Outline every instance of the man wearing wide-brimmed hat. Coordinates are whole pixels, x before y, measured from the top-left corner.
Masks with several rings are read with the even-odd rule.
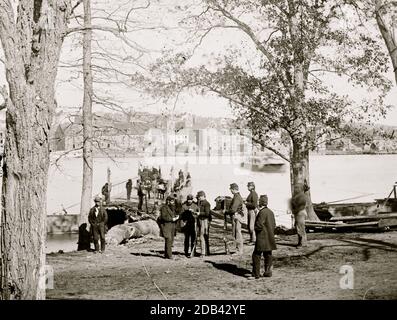
[[[258,207],[258,195],[255,190],[255,186],[254,182],[248,182],[247,187],[250,193],[249,194],[245,202],[245,204],[247,208],[248,214],[248,218],[247,222],[250,235],[250,242],[251,244],[255,244],[256,238],[254,227],[256,215]]]
[[[273,262],[272,251],[277,249],[274,235],[275,225],[275,220],[273,212],[267,207],[268,203],[268,199],[267,195],[261,195],[259,199],[259,211],[255,221],[256,241],[254,251],[252,255],[253,263],[253,268],[252,277],[249,277],[249,279],[260,279],[260,266],[261,256],[264,255],[264,262],[265,268],[263,276],[266,277],[272,277],[272,268]]]
[[[108,218],[106,210],[102,207],[102,199],[100,196],[96,196],[94,199],[95,206],[91,208],[88,216],[88,220],[91,225],[91,229],[93,236],[94,243],[95,249],[95,253],[100,252],[101,253],[105,251],[105,229],[107,222]],[[101,248],[99,251],[99,242],[98,244],[99,238],[101,243]]]
[[[233,195],[233,198],[229,210],[227,210],[226,214],[231,216],[232,220],[232,230],[233,236],[235,240],[236,245],[237,253],[242,254],[243,252],[243,238],[241,230],[241,223],[244,215],[243,210],[243,204],[244,206],[243,200],[239,192],[239,187],[235,182],[230,185],[230,190]]]

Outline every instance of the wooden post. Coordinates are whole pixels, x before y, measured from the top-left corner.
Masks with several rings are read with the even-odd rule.
[[[111,171],[109,166],[107,169],[107,175],[108,191],[108,198],[110,202],[110,200],[112,187],[111,180]]]

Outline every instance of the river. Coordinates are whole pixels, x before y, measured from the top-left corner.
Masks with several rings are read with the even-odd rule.
[[[170,167],[174,167],[175,175],[187,165],[193,181],[193,192],[204,190],[210,203],[215,206],[214,199],[219,195],[230,195],[229,184],[235,181],[240,187],[242,196],[246,197],[248,193],[246,186],[248,181],[255,181],[257,194],[267,194],[269,198],[269,207],[274,211],[277,223],[287,226],[291,224],[290,216],[286,214],[288,197],[290,197],[289,174],[289,168],[283,172],[273,173],[254,172],[240,168],[240,158],[220,157],[189,157],[147,158],[123,158],[111,160],[106,158],[98,158],[94,160],[94,176],[93,183],[94,195],[99,193],[107,178],[107,167],[111,169],[111,179],[114,184],[136,177],[139,163],[160,166],[164,177],[170,177]],[[313,202],[336,201],[349,199],[344,202],[363,202],[385,197],[389,194],[393,184],[397,181],[397,155],[311,155],[310,160],[310,183]],[[64,207],[70,213],[78,213],[81,189],[82,165],[82,158],[66,158],[60,160],[56,166],[52,165],[49,173],[47,207],[47,212],[51,214],[60,211]],[[47,249],[68,250],[68,248],[61,248],[62,235],[55,239],[49,239]],[[114,188],[113,194],[125,194],[124,183]],[[76,238],[65,236],[69,244],[72,240],[75,246]],[[58,242],[58,246],[53,246],[54,242]]]

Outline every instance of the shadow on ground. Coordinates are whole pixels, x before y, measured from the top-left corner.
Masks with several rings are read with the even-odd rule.
[[[225,271],[237,276],[244,277],[244,278],[251,275],[251,270],[245,269],[247,268],[242,268],[234,264],[228,263],[219,263],[207,260],[203,261],[210,264],[213,266],[213,267],[219,270]]]

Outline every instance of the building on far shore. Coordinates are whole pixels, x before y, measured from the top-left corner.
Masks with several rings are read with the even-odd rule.
[[[93,121],[93,142],[95,151],[116,154],[141,154],[162,156],[179,154],[232,156],[252,153],[253,143],[248,130],[236,129],[233,120],[229,119],[201,117],[186,113],[177,115],[167,114],[160,115],[141,112],[124,114],[102,113],[94,114]],[[332,134],[323,137],[317,144],[312,153],[327,154],[352,154],[375,153],[397,153],[397,135],[393,138],[394,130],[389,139],[377,136],[373,137],[372,141],[361,141],[351,137],[342,137]],[[50,140],[51,151],[64,151],[81,150],[83,141],[82,132],[82,119],[80,115],[74,116],[66,115],[61,112],[57,115],[58,124],[53,127]],[[283,150],[289,138],[284,137],[279,131],[268,136],[267,144]],[[4,138],[4,131],[0,131],[0,148]],[[61,118],[68,121],[60,121]]]

